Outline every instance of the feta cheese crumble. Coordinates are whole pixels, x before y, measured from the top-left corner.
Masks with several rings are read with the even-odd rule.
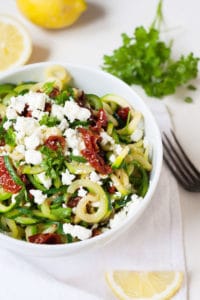
[[[100,135],[102,139],[101,144],[103,146],[104,146],[109,143],[113,145],[115,144],[115,142],[113,138],[104,131],[103,131],[99,133],[101,134]]]
[[[56,119],[63,120],[64,116],[64,114],[63,107],[59,105],[55,104],[53,104],[51,108],[51,114],[53,117],[57,117],[58,118]]]
[[[66,224],[63,224],[63,230],[65,234],[70,234],[73,236],[71,237],[76,237],[81,240],[85,240],[91,237],[92,233],[92,230],[79,225],[73,225],[68,223],[64,223]]]
[[[31,164],[36,165],[40,164],[42,161],[42,155],[40,151],[34,150],[28,150],[26,151],[25,152],[25,160],[27,164]]]
[[[66,168],[66,171],[61,173],[62,177],[62,184],[65,185],[70,185],[75,178],[76,176],[72,174],[70,174],[70,173]]]
[[[11,127],[12,123],[12,122],[8,120],[9,121],[7,121],[3,124],[3,128],[6,130],[7,130]]]
[[[120,225],[129,215],[136,212],[137,211],[136,207],[136,205],[138,209],[140,201],[144,198],[139,197],[135,194],[134,193],[131,197],[131,199],[118,213],[117,212],[111,220],[110,218],[109,224],[109,228],[113,228]]]
[[[23,117],[19,116],[17,116],[16,123],[14,124],[14,128],[17,132],[17,136],[20,138],[23,138],[25,136],[30,136],[34,131],[38,129],[39,125],[37,121],[32,118]]]
[[[8,120],[16,119],[18,115],[14,108],[10,107],[8,107],[6,111],[6,116]]]
[[[135,142],[140,141],[138,140],[142,139],[143,135],[143,131],[144,130],[140,129],[137,128],[133,133],[131,136],[131,140]]]
[[[34,197],[34,202],[39,205],[41,204],[46,200],[47,196],[42,193],[42,191],[34,189],[30,189],[32,190],[29,190],[30,194]]]
[[[76,120],[84,121],[88,120],[91,115],[91,112],[86,108],[80,107],[76,102],[70,101],[66,101],[64,108],[64,113],[65,115],[71,123],[72,122]]]
[[[37,176],[39,180],[47,190],[48,189],[51,187],[52,183],[52,179],[50,177],[46,176],[45,172],[41,172],[43,173],[37,174]]]
[[[33,133],[33,134],[29,136],[24,138],[24,144],[26,148],[27,149],[34,150],[39,146],[42,141],[41,136],[39,132],[37,132]]]
[[[81,138],[77,130],[69,128],[65,130],[64,135],[66,138],[67,143],[68,147],[72,149],[73,156],[74,155],[78,155],[82,154],[79,152],[85,148],[85,146],[84,142]]]
[[[87,195],[88,191],[87,193],[87,189],[86,191],[83,187],[80,187],[78,191],[78,195],[79,197],[83,197]]]
[[[18,196],[18,192],[17,194],[13,194],[11,197],[11,203],[14,203],[12,204],[16,203],[16,197]]]
[[[44,93],[39,93],[30,91],[30,92],[22,96],[26,104],[27,102],[29,106],[30,111],[39,110],[43,111],[45,107],[45,103],[48,98],[48,96]]]
[[[101,179],[100,175],[99,175],[94,171],[92,171],[89,176],[89,177],[91,181],[96,182],[100,181]]]
[[[25,97],[22,95],[18,95],[20,96],[14,97],[15,96],[11,97],[10,102],[10,106],[18,113],[22,113],[25,107],[26,103]]]

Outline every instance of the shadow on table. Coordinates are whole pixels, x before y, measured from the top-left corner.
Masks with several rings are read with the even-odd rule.
[[[104,17],[106,12],[104,8],[98,4],[94,3],[90,3],[88,0],[87,5],[87,9],[83,14],[76,22],[77,23],[73,24],[73,28],[82,27],[94,22]]]
[[[33,48],[31,56],[28,62],[30,64],[44,61],[48,60],[49,55],[50,53],[50,49],[44,47],[40,45],[34,44],[33,43]]]

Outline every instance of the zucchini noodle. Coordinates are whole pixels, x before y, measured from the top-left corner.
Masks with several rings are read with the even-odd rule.
[[[150,144],[144,143],[145,133],[145,121],[141,113],[133,108],[120,96],[112,94],[103,95],[88,94],[74,86],[71,76],[62,66],[51,66],[45,70],[43,82],[25,82],[0,84],[0,231],[5,234],[14,238],[34,243],[49,244],[72,243],[96,236],[111,228],[110,222],[129,204],[137,198],[142,200],[148,190],[150,173],[152,169]]]

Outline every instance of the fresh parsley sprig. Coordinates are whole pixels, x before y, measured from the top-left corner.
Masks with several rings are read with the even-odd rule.
[[[41,146],[40,150],[43,155],[43,160],[42,165],[44,168],[46,175],[52,178],[53,179],[57,179],[61,173],[65,168],[65,157],[62,152],[62,149],[58,148],[57,151],[54,151],[44,145],[45,146]]]
[[[134,33],[131,37],[124,33],[122,35],[122,46],[117,49],[115,49],[112,55],[104,55],[103,59],[104,63],[102,68],[112,74],[120,78],[130,85],[135,84],[142,86],[147,94],[147,95],[162,98],[163,96],[175,93],[176,88],[186,83],[190,80],[197,77],[198,71],[198,66],[199,58],[193,56],[193,52],[186,56],[181,55],[180,59],[176,61],[172,59],[172,43],[167,46],[164,42],[160,40],[160,30],[159,32],[160,25],[163,20],[162,7],[162,0],[160,0],[157,8],[156,17],[149,29],[146,29],[142,26],[135,29]]]

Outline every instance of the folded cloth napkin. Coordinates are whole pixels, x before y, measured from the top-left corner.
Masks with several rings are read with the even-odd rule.
[[[108,244],[89,252],[73,256],[57,258],[42,258],[24,257],[6,250],[0,250],[0,280],[1,284],[0,293],[0,299],[5,300],[9,300],[13,299],[17,300],[32,299],[46,300],[79,299],[93,300],[98,299],[110,300],[115,298],[110,291],[105,282],[104,275],[105,271],[113,269],[144,270],[180,270],[186,273],[185,268],[182,233],[181,213],[177,185],[174,179],[165,166],[163,166],[159,184],[152,200],[148,207],[137,222],[125,233],[115,240]],[[151,107],[161,128],[168,129],[171,125],[165,106],[157,103]],[[186,292],[186,279],[179,293],[173,298],[182,300],[187,299]]]

